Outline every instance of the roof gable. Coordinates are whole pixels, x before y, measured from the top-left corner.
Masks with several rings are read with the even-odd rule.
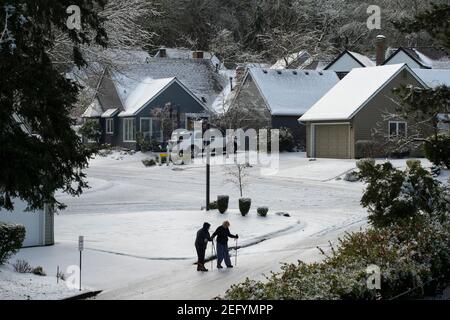
[[[130,94],[125,102],[125,111],[122,111],[119,115],[119,117],[135,116],[144,108],[148,105],[160,95],[168,88],[175,83],[176,83],[194,99],[201,105],[206,108],[203,102],[198,99],[194,94],[176,78],[156,79],[147,78],[138,85],[134,91]]]
[[[384,64],[389,64],[393,60],[402,52],[415,62],[422,68],[427,69],[450,69],[450,57],[448,51],[442,48],[430,47],[411,47],[409,48],[401,47],[395,50],[391,48],[386,52],[388,53],[394,51],[387,59]]]
[[[354,69],[310,109],[307,113],[300,118],[300,121],[317,121],[340,120],[348,120],[352,118],[375,96],[401,72],[405,69],[422,84],[426,84],[405,64],[393,65],[365,68],[358,68]]]
[[[321,72],[315,71],[291,70],[269,70],[257,68],[251,68],[248,72],[246,78],[251,77],[254,81],[260,93],[270,110],[272,115],[285,116],[299,116],[303,114],[339,81],[339,79],[334,71],[325,71]]]
[[[419,57],[414,50],[401,47],[400,47],[384,62],[384,65],[388,65],[390,61],[394,59],[400,52],[402,52],[407,55],[407,56],[418,64],[423,68],[431,68],[431,66],[424,63]]]
[[[341,54],[336,57],[330,64],[325,67],[325,70],[329,70],[340,61],[346,57],[348,57],[354,61],[358,66],[362,67],[366,67],[375,66],[375,64],[371,59],[364,55],[346,50],[344,50]]]

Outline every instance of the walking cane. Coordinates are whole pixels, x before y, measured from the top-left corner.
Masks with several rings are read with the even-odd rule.
[[[235,266],[237,266],[237,262],[238,248],[238,240],[236,237],[235,242],[235,251],[236,249],[235,258]]]
[[[211,254],[211,270],[213,270],[213,264],[214,248],[214,241],[212,241]]]

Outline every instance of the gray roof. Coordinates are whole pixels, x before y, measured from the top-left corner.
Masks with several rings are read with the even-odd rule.
[[[215,68],[210,61],[202,59],[181,59],[159,58],[149,58],[148,63],[138,64],[122,65],[112,72],[112,78],[116,87],[120,98],[123,104],[134,90],[146,79],[162,79],[175,77],[202,101],[206,101],[205,103],[207,107],[211,107],[226,85],[226,80],[219,74],[215,72]]]
[[[414,72],[431,88],[435,88],[442,85],[450,86],[450,70],[448,69],[413,69]]]
[[[334,71],[311,71],[287,69],[285,70],[276,70],[255,68],[251,68],[248,73],[253,79],[271,112],[272,115],[281,116],[298,116],[302,115],[340,81],[337,75]]]

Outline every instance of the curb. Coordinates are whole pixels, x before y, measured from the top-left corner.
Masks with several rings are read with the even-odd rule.
[[[94,297],[101,293],[103,291],[101,290],[97,291],[93,291],[87,292],[81,294],[66,298],[62,299],[64,301],[79,300],[83,300]]]

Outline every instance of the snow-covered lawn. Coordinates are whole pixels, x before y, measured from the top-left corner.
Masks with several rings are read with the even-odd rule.
[[[221,157],[214,157],[211,169],[211,200],[222,194],[230,195],[230,210],[223,216],[216,211],[206,212],[199,209],[205,205],[205,165],[200,161],[185,166],[145,168],[141,161],[150,156],[139,153],[131,155],[115,154],[93,159],[87,173],[91,187],[79,199],[58,193],[57,198],[69,207],[55,218],[56,245],[51,247],[22,249],[14,259],[23,258],[33,265],[42,265],[47,271],[78,264],[77,235],[85,235],[86,246],[83,269],[83,287],[104,291],[98,298],[141,299],[208,299],[222,293],[232,284],[248,278],[261,278],[263,274],[279,268],[281,262],[295,262],[300,259],[309,262],[321,259],[317,245],[327,250],[330,241],[334,242],[347,231],[355,231],[366,226],[367,212],[359,205],[364,185],[335,179],[356,168],[355,160],[307,159],[304,153],[280,154],[280,170],[272,176],[262,175],[258,165],[249,168],[247,185],[243,195],[252,199],[252,208],[249,216],[243,217],[237,212],[239,193],[236,187],[227,183],[226,169],[233,166],[232,161],[221,165]],[[212,224],[211,232],[226,219],[231,221],[231,232],[240,234],[240,244],[246,247],[239,250],[239,265],[236,269],[210,272],[205,274],[195,272],[195,251],[193,245],[196,232],[206,220]],[[257,217],[255,209],[260,206],[267,206],[271,209],[268,218]],[[397,167],[405,167],[406,160],[392,160]],[[279,211],[288,212],[292,217],[282,217],[274,214]],[[428,161],[422,160],[424,165],[429,166]]]
[[[27,273],[18,273],[13,270],[11,266],[0,266],[0,300],[51,300],[62,299],[72,297],[81,293],[83,293],[75,289],[70,289],[61,281],[57,284],[55,276],[40,276]]]

